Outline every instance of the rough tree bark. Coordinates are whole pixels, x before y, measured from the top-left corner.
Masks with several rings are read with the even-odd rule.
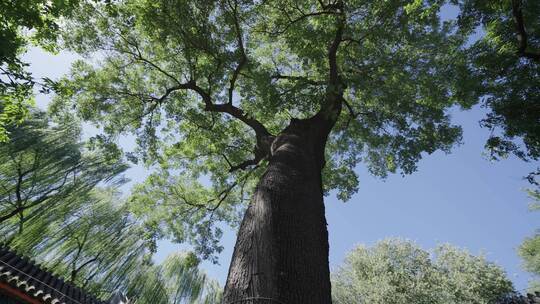
[[[320,114],[305,120],[293,119],[288,127],[276,137],[272,145],[268,167],[258,184],[250,205],[247,210],[240,228],[229,271],[223,303],[295,303],[326,304],[331,303],[328,258],[328,236],[322,190],[321,171],[324,165],[324,149],[327,137],[331,127]]]
[[[328,49],[329,76],[326,97],[318,113],[309,119],[292,119],[290,125],[273,140],[268,156],[269,164],[257,186],[251,202],[246,212],[238,234],[223,297],[223,304],[243,303],[266,304],[280,303],[285,304],[331,304],[331,289],[328,260],[329,244],[323,197],[321,171],[325,164],[324,155],[326,141],[341,111],[345,86],[340,77],[337,61],[338,48],[343,39],[343,32],[345,21],[342,1],[338,1],[332,8],[338,17],[336,21],[336,34]]]

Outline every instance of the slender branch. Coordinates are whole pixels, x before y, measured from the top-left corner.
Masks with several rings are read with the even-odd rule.
[[[345,125],[344,129],[347,129],[351,121],[356,119],[358,116],[363,115],[370,115],[370,113],[368,112],[355,112],[350,103],[344,98],[343,99],[343,103],[347,108],[349,112],[349,117]]]
[[[81,242],[78,237],[75,237],[77,244],[77,251],[72,263],[71,282],[74,282],[77,275],[80,270],[80,267],[78,270],[76,264],[85,245],[90,231],[90,227],[87,228],[84,234]]]
[[[121,35],[118,36],[123,40],[129,45],[135,48],[135,49],[137,53],[135,53],[129,50],[122,50],[122,53],[123,52],[130,55],[134,57],[134,59],[141,61],[151,66],[158,71],[164,75],[168,77],[180,85],[180,81],[175,77],[171,74],[167,72],[163,69],[153,62],[143,57],[139,46],[137,43],[133,42]]]
[[[89,283],[90,283],[94,276],[95,276],[99,273],[98,271],[94,271],[90,276],[86,278],[86,279],[82,285],[81,288],[84,289],[86,288]]]
[[[99,254],[95,257],[90,259],[82,264],[78,267],[72,271],[71,278],[71,282],[74,282],[76,278],[76,277],[83,268],[94,262],[98,261],[100,253],[97,253]]]
[[[325,83],[326,82],[313,80],[303,76],[281,75],[283,74],[275,74],[271,76],[272,79],[281,80],[289,80],[300,81],[304,82],[308,84],[315,85],[321,85]]]
[[[28,204],[23,204],[19,205],[19,207],[4,215],[0,216],[0,223],[1,223],[22,212],[28,209],[40,204],[49,198],[50,194],[61,189],[66,183],[70,173],[74,171],[81,166],[77,166],[70,169],[65,175],[60,185],[57,186],[48,190],[35,200]]]
[[[244,46],[242,35],[242,31],[239,23],[238,16],[238,9],[237,11],[238,4],[236,0],[234,2],[234,6],[228,1],[229,6],[233,11],[233,16],[234,24],[236,32],[238,48],[240,52],[241,57],[239,62],[233,73],[228,91],[229,100],[227,101],[232,105],[233,93],[237,79],[242,69],[246,64],[248,59],[246,53]]]
[[[389,18],[393,10],[389,9],[383,12],[379,18],[364,30],[364,34],[359,37],[354,38],[350,36],[343,36],[342,41],[348,43],[344,46],[348,47],[351,43],[355,43],[361,48],[363,40],[377,32],[374,29],[376,28],[384,28],[387,24],[393,18]]]
[[[344,129],[348,129],[349,125],[351,121],[352,120],[356,119],[356,117],[360,114],[355,112],[351,105],[344,99],[343,98],[344,103],[349,111],[349,117],[347,121]]]
[[[521,0],[512,0],[512,11],[514,20],[516,24],[517,35],[518,45],[518,55],[522,57],[528,58],[533,60],[536,62],[540,63],[540,53],[536,53],[527,51],[528,43],[528,36],[525,28],[523,15],[522,11],[523,5]]]
[[[174,195],[178,197],[186,204],[192,207],[197,208],[196,210],[204,209],[208,211],[212,212],[218,209],[222,202],[227,198],[229,194],[239,182],[235,182],[223,190],[214,198],[210,199],[204,203],[196,203],[189,200],[175,188],[172,189]],[[212,207],[207,207],[212,203],[218,199],[218,203]]]

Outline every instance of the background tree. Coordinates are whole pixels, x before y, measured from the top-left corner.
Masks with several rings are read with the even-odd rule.
[[[126,164],[121,161],[119,152],[110,149],[106,150],[96,146],[95,149],[86,149],[80,139],[80,128],[74,123],[66,125],[52,125],[44,113],[34,109],[30,118],[19,126],[12,126],[8,128],[11,135],[10,140],[0,146],[0,230],[4,232],[1,237],[9,239],[15,232],[21,232],[26,221],[40,213],[49,212],[60,204],[70,204],[75,196],[81,196],[101,182],[122,182],[117,176],[127,168]]]
[[[187,253],[170,257],[162,265],[156,265],[150,260],[155,248],[154,239],[148,236],[142,222],[133,217],[116,187],[126,181],[119,175],[128,167],[121,161],[119,152],[98,137],[85,144],[80,139],[80,129],[75,122],[64,123],[52,123],[45,113],[35,109],[30,112],[31,116],[18,126],[14,125],[8,128],[11,135],[8,142],[0,147],[1,214],[0,233],[3,242],[9,242],[10,247],[30,256],[56,274],[104,299],[109,298],[115,291],[123,291],[140,303],[218,303],[220,298],[219,286],[198,270],[198,260],[193,254]],[[158,285],[152,287],[145,279]],[[108,185],[107,189],[95,186],[99,185]]]
[[[536,276],[535,280],[531,281],[529,287],[530,291],[536,291],[540,290],[540,282],[537,277],[540,276],[540,235],[538,231],[534,235],[525,239],[518,249],[518,253],[523,260],[523,265],[526,270],[532,273]],[[534,201],[530,206],[531,211],[537,211],[540,207],[540,192],[537,190],[530,190],[529,193],[530,196]]]
[[[27,224],[23,232],[16,235],[11,242],[11,247],[30,255],[51,271],[80,287],[103,299],[109,299],[115,292],[122,291],[130,299],[139,303],[162,303],[166,304],[197,303],[218,304],[220,296],[219,286],[198,269],[199,261],[193,253],[183,253],[170,256],[161,264],[155,264],[151,259],[155,246],[145,236],[140,222],[134,220],[126,209],[118,191],[113,188],[103,189],[99,188],[79,196],[76,202],[66,206],[58,206],[33,218]]]
[[[349,253],[343,265],[336,270],[332,277],[334,303],[372,303],[376,304],[411,303],[478,303],[495,303],[500,299],[513,292],[512,284],[500,267],[487,261],[481,256],[474,256],[463,250],[449,245],[438,246],[432,253],[424,250],[412,242],[398,239],[388,239],[380,242],[371,247],[359,246]]]
[[[24,232],[16,235],[10,244],[11,247],[30,253],[36,258],[42,261],[44,265],[66,279],[97,295],[106,297],[126,283],[126,277],[129,272],[136,271],[142,265],[148,263],[151,253],[137,222],[129,219],[129,214],[125,211],[118,192],[113,189],[95,189],[77,196],[76,200],[67,206],[56,206],[41,214],[34,217],[28,223]]]
[[[140,188],[132,202],[158,236],[164,232],[181,241],[194,230],[200,239],[200,254],[211,256],[214,239],[219,237],[212,215],[207,218],[201,212],[215,213],[220,220],[234,223],[237,212],[243,207],[243,192],[252,193],[252,199],[241,224],[223,300],[229,302],[255,297],[270,298],[287,303],[327,303],[331,301],[328,262],[328,246],[323,194],[335,188],[340,199],[347,200],[357,189],[358,181],[354,169],[361,161],[374,175],[385,176],[390,172],[412,173],[422,156],[440,149],[448,152],[453,144],[460,140],[461,130],[451,124],[446,109],[457,104],[467,107],[477,100],[458,84],[469,74],[460,47],[466,40],[453,21],[440,22],[438,12],[445,1],[278,1],[266,2],[231,0],[204,1],[121,1],[112,5],[84,5],[67,27],[65,41],[68,48],[86,55],[100,53],[98,65],[80,61],[74,64],[72,74],[61,83],[61,94],[51,109],[57,113],[73,110],[82,118],[100,125],[110,138],[129,132],[137,135],[139,147],[135,156],[175,177],[165,190],[153,191],[152,185],[161,186],[169,181],[149,182]],[[161,199],[162,194],[189,189],[165,218],[146,213],[166,211],[160,204],[171,204],[171,200]],[[199,185],[200,179],[205,179],[211,184],[208,190]],[[189,220],[194,211],[203,222]],[[153,200],[158,208],[144,207]]]

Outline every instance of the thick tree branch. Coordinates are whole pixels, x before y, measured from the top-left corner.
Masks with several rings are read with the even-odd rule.
[[[528,43],[528,36],[525,28],[523,15],[522,10],[523,5],[521,0],[512,0],[512,11],[514,20],[516,24],[517,35],[518,43],[518,55],[522,57],[528,58],[533,60],[536,62],[540,63],[540,53],[536,53],[527,51]]]
[[[172,74],[166,71],[157,64],[144,57],[139,45],[135,42],[131,41],[122,35],[119,35],[129,47],[121,51],[130,55],[136,60],[140,61],[150,66],[157,71],[174,81],[176,85],[166,89],[165,93],[159,97],[150,96],[150,100],[154,102],[145,115],[151,113],[174,92],[180,90],[189,90],[198,94],[204,103],[204,110],[209,112],[226,113],[241,121],[255,131],[257,144],[254,150],[255,157],[253,161],[259,161],[268,155],[270,150],[269,138],[274,138],[263,124],[256,119],[248,115],[241,109],[233,105],[233,93],[238,79],[248,60],[243,39],[243,35],[238,13],[238,0],[227,0],[226,2],[230,10],[236,36],[238,50],[240,54],[240,58],[237,65],[232,74],[228,91],[228,99],[227,103],[219,104],[213,102],[210,92],[197,85],[196,81],[192,75],[192,79],[186,82],[182,82]],[[237,165],[231,167],[245,168],[246,166]]]
[[[225,104],[216,104],[212,103],[209,99],[203,97],[203,100],[205,100],[205,111],[226,113],[238,119],[243,122],[250,127],[255,131],[257,137],[262,137],[271,136],[267,129],[257,120],[245,114],[243,110],[229,103]]]
[[[329,48],[328,54],[329,68],[329,81],[330,85],[336,87],[340,85],[339,73],[338,69],[337,58],[337,54],[340,44],[343,40],[343,34],[345,23],[343,12],[342,11],[338,20],[337,25],[336,34],[332,43]],[[336,9],[340,12],[343,8],[343,5],[342,5]],[[339,3],[343,4],[341,1]]]
[[[327,93],[326,99],[318,113],[315,116],[319,117],[328,122],[331,129],[337,119],[342,105],[345,86],[339,74],[339,69],[337,59],[337,55],[340,45],[343,40],[343,35],[345,24],[345,14],[343,11],[343,1],[338,1],[335,6],[335,12],[339,14],[336,24],[336,33],[333,40],[328,49],[328,57],[329,69]]]
[[[264,125],[257,120],[245,114],[243,110],[233,105],[231,101],[223,104],[213,104],[211,95],[204,89],[197,85],[196,81],[190,79],[190,81],[176,85],[166,89],[164,93],[159,97],[143,97],[142,95],[130,93],[122,92],[122,94],[142,98],[142,99],[147,98],[154,102],[147,112],[142,115],[146,115],[152,112],[174,92],[180,90],[187,90],[192,91],[200,96],[205,106],[204,110],[209,112],[224,113],[228,114],[244,123],[255,131],[257,145],[254,149],[255,158],[248,163],[246,161],[242,164],[230,167],[235,169],[233,170],[243,169],[252,164],[256,164],[270,153],[270,144],[274,137],[266,128]]]

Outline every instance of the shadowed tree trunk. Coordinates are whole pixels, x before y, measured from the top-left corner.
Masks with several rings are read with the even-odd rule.
[[[342,40],[344,19],[339,18],[335,37],[328,50],[329,76],[326,97],[318,113],[311,118],[302,120],[292,119],[290,125],[275,138],[270,146],[268,167],[258,184],[239,230],[226,284],[223,299],[223,304],[242,303],[331,304],[331,290],[328,259],[329,248],[323,197],[321,172],[325,163],[324,152],[327,139],[341,111],[345,86],[339,76],[336,53]]]
[[[304,120],[293,119],[291,123],[273,142],[268,167],[258,184],[251,202],[244,216],[238,235],[226,285],[223,303],[313,303],[331,303],[328,258],[329,249],[321,180],[321,171],[324,165],[324,147],[330,127],[320,114],[310,119]]]

